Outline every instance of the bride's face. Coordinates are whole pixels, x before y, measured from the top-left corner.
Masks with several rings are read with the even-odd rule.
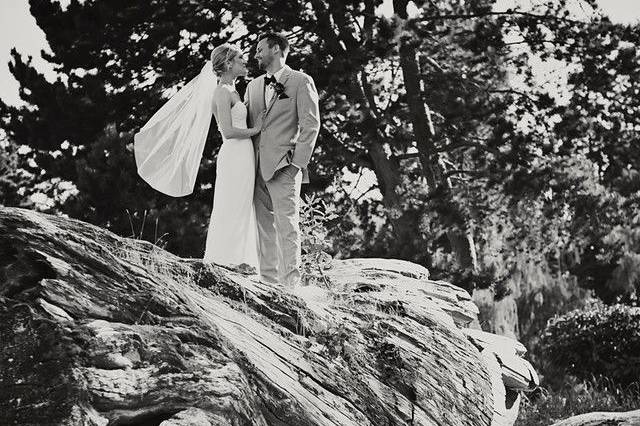
[[[233,74],[235,76],[247,76],[248,72],[246,65],[246,58],[241,54],[237,54],[234,58],[230,65],[229,69]]]

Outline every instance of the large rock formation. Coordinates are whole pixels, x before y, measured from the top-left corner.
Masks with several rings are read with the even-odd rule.
[[[537,377],[523,357],[524,349],[516,341],[467,328],[478,312],[467,293],[445,282],[429,281],[427,269],[407,262],[378,259],[334,261],[317,272],[324,276],[323,286],[310,285],[291,291],[258,282],[254,277],[190,259],[180,259],[148,243],[119,237],[86,223],[20,209],[0,208],[0,425],[374,425],[513,425],[519,404],[519,392],[536,385]]]

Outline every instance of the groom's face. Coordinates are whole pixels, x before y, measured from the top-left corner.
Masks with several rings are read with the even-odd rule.
[[[255,58],[257,60],[258,64],[261,69],[266,69],[274,60],[279,51],[279,47],[275,43],[273,48],[269,47],[268,41],[267,39],[263,39],[258,42]]]

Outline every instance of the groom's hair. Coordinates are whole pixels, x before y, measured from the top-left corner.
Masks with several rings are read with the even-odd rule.
[[[272,48],[277,44],[282,52],[284,56],[287,56],[289,49],[289,43],[286,37],[279,33],[272,32],[268,32],[261,35],[258,40],[259,41],[266,39],[269,47]]]

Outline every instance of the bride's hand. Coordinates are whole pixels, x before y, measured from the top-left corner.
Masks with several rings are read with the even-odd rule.
[[[254,134],[260,133],[262,129],[264,122],[264,113],[262,113],[255,119],[253,124],[254,124],[253,128],[256,133]]]

